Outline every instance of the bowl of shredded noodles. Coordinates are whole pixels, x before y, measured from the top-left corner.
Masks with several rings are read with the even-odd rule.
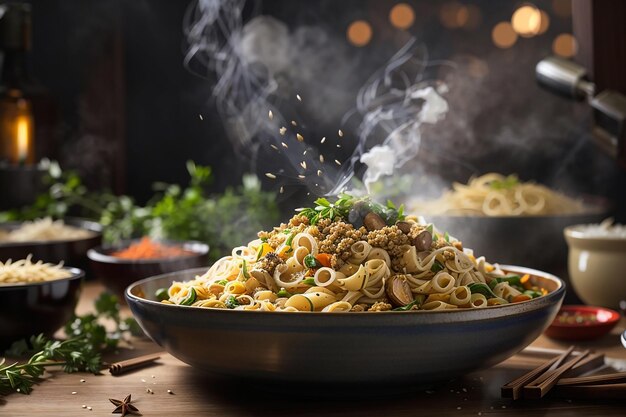
[[[126,288],[126,298],[132,312],[146,333],[176,357],[193,366],[221,376],[267,379],[289,382],[333,382],[344,383],[408,381],[426,383],[447,379],[500,362],[531,343],[553,320],[564,297],[565,284],[553,275],[528,268],[499,265],[479,256],[449,233],[404,212],[391,204],[383,206],[368,199],[343,195],[336,200],[318,199],[313,207],[300,209],[288,222],[258,234],[257,238],[239,247],[207,268],[182,271],[144,279]]]
[[[61,263],[55,264],[38,261],[33,261],[32,255],[28,255],[25,259],[0,261],[0,348],[6,347],[16,340],[41,333],[51,335],[70,319],[73,313],[80,294],[81,282],[84,277],[83,271],[76,268],[66,267]]]
[[[57,220],[47,217],[30,221],[18,222],[9,222],[0,224],[0,261],[5,261],[9,259],[24,259],[28,254],[32,254],[33,258],[54,263],[63,262],[84,269],[87,265],[86,253],[91,248],[100,244],[102,239],[102,226],[95,222],[77,218],[69,218],[62,220]]]
[[[428,201],[408,201],[409,208],[445,229],[453,230],[458,238],[471,243],[474,250],[492,259],[497,259],[501,262],[528,266],[566,276],[567,248],[562,232],[565,227],[576,224],[598,222],[607,216],[611,205],[605,200],[598,197],[573,198],[561,192],[532,181],[522,181],[515,175],[506,176],[496,173],[488,173],[471,179],[465,184],[455,183],[437,199]]]

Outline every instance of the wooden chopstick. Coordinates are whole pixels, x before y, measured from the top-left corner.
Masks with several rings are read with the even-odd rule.
[[[561,379],[566,378],[576,377],[599,368],[605,365],[605,355],[602,353],[593,353],[588,356],[582,360],[570,369],[561,375]]]
[[[570,346],[566,351],[534,369],[518,378],[502,386],[501,391],[501,396],[504,398],[510,398],[516,400],[521,397],[523,387],[528,383],[534,380],[545,372],[558,368],[569,355],[570,355],[574,348],[574,346]]]
[[[558,386],[579,385],[598,385],[616,383],[626,383],[626,372],[618,372],[616,373],[606,374],[569,378],[564,378],[560,379],[557,383]]]
[[[541,398],[555,386],[560,376],[583,359],[590,353],[587,349],[580,355],[569,360],[569,361],[555,369],[546,372],[533,381],[523,387],[523,397],[531,399],[537,399]]]
[[[113,375],[119,375],[128,371],[149,365],[160,358],[166,352],[157,352],[159,353],[148,354],[118,362],[112,363],[109,367],[109,372]]]
[[[626,396],[626,383],[614,383],[616,384],[596,385],[576,385],[556,386],[554,389],[554,394],[560,397],[566,397],[580,399],[590,399],[594,400],[603,399],[619,399],[623,400]]]

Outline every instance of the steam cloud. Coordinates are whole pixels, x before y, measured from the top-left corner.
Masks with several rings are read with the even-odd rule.
[[[290,101],[298,93],[305,95],[307,105],[315,110],[315,119],[321,123],[334,120],[337,107],[352,108],[355,100],[344,87],[355,65],[345,61],[338,66],[336,62],[346,55],[341,42],[335,42],[322,28],[304,25],[290,32],[286,24],[270,16],[255,16],[244,25],[241,20],[246,0],[199,0],[188,12],[185,18],[186,35],[189,46],[185,59],[185,66],[205,76],[216,77],[214,96],[231,141],[237,150],[255,164],[262,146],[274,145],[282,154],[282,167],[275,172],[280,178],[298,178],[317,194],[336,194],[347,189],[357,193],[365,191],[355,172],[359,171],[367,191],[371,192],[371,184],[402,166],[417,155],[421,141],[420,125],[437,123],[449,108],[440,94],[445,88],[426,79],[425,71],[428,66],[425,50],[412,39],[392,57],[384,67],[374,73],[358,93],[355,109],[344,117],[344,123],[355,123],[358,139],[353,154],[340,169],[320,156],[319,138],[307,137],[307,125],[293,127],[290,122],[299,118]],[[332,69],[338,84],[319,83],[316,76]],[[296,134],[302,134],[307,141],[296,141]],[[283,137],[278,132],[282,126],[288,127]],[[268,111],[272,111],[273,119],[268,118]],[[287,141],[289,149],[281,145]]]

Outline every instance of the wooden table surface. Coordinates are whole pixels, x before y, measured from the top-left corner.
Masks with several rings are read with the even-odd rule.
[[[500,387],[548,358],[534,353],[518,355],[490,369],[476,372],[465,377],[431,389],[416,389],[408,387],[401,391],[380,393],[376,392],[346,394],[343,390],[329,393],[327,386],[316,389],[280,391],[271,388],[251,386],[243,383],[229,384],[214,381],[167,354],[153,366],[119,376],[111,376],[108,372],[101,375],[53,373],[34,389],[30,395],[12,394],[0,399],[0,416],[14,417],[31,416],[110,416],[114,406],[109,402],[109,398],[121,399],[132,393],[133,403],[144,416],[321,416],[478,416],[514,415],[535,416],[624,416],[626,412],[626,400],[619,402],[584,401],[571,398],[546,398],[534,401],[513,401],[500,398]],[[605,353],[610,357],[626,359],[626,351],[619,342],[619,335],[626,327],[626,321],[622,320],[612,333],[599,340],[579,344]],[[107,359],[112,361],[161,350],[149,340],[135,339],[134,350],[125,349]],[[78,308],[79,313],[92,310],[93,299],[103,288],[90,282],[86,287]],[[532,347],[563,349],[569,345],[542,337],[533,342]],[[319,393],[327,392],[326,396],[320,399]]]

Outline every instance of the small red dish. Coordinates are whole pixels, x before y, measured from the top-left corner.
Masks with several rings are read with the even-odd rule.
[[[558,339],[577,340],[594,339],[602,336],[608,333],[613,329],[620,319],[619,313],[613,310],[601,307],[577,305],[568,305],[562,307],[552,323],[544,333],[549,337]]]

